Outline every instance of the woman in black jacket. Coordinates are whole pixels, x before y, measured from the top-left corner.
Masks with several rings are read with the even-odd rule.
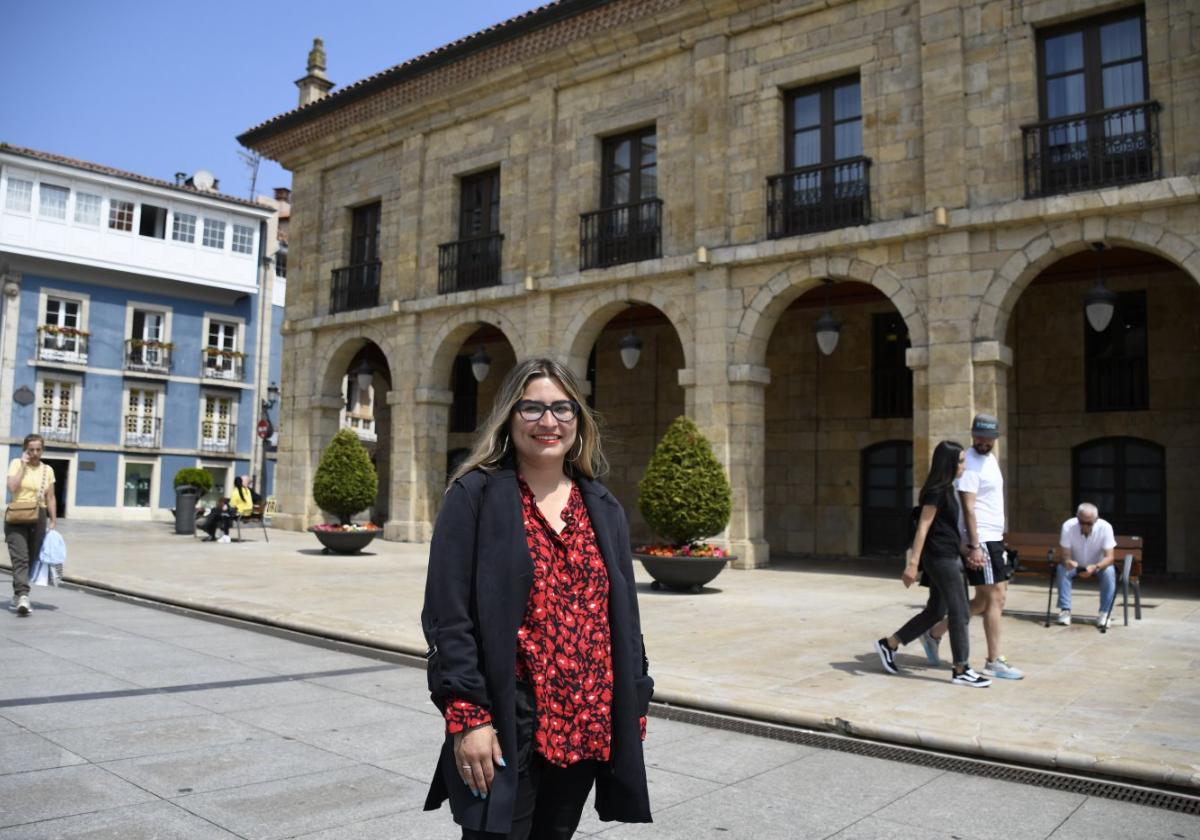
[[[480,838],[571,838],[594,784],[598,814],[602,820],[651,821],[641,741],[652,688],[642,641],[626,518],[618,502],[595,478],[604,466],[597,426],[572,372],[552,359],[534,359],[517,365],[503,382],[476,446],[453,476],[433,532],[422,621],[429,648],[429,681],[432,698],[445,717],[446,736],[425,808],[436,809],[447,797],[465,840]]]
[[[968,627],[970,612],[963,570],[963,549],[960,531],[961,511],[955,483],[964,470],[965,456],[962,446],[952,441],[941,441],[934,450],[930,471],[920,494],[920,515],[908,562],[901,576],[906,588],[916,582],[920,569],[925,572],[930,582],[930,593],[924,610],[910,620],[894,634],[876,641],[875,649],[885,670],[892,674],[900,673],[893,657],[900,646],[920,637],[949,613],[949,630],[953,660],[952,684],[973,687],[988,687],[992,683],[969,667],[969,644]]]

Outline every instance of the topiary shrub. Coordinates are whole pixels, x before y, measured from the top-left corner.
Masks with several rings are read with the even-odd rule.
[[[206,495],[211,489],[213,485],[212,475],[202,468],[188,467],[179,470],[175,475],[173,482],[174,487],[188,485],[198,488],[200,497]]]
[[[375,501],[378,487],[378,479],[368,454],[355,433],[348,429],[342,429],[335,435],[323,454],[313,480],[313,493],[315,501],[321,509],[337,517],[342,524],[349,524],[352,516],[368,507]]]
[[[676,545],[685,546],[721,532],[727,526],[731,513],[731,489],[728,480],[709,443],[689,417],[681,416],[672,423],[659,443],[639,484],[638,509],[654,532]]]

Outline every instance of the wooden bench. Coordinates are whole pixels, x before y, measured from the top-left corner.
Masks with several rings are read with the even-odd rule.
[[[1049,584],[1045,626],[1050,625],[1054,589],[1056,584],[1056,568],[1064,557],[1059,542],[1059,533],[1024,533],[1018,532],[1005,534],[1005,544],[1008,551],[1016,554],[1014,576],[1048,576]],[[1123,597],[1124,625],[1129,625],[1129,597],[1131,586],[1134,594],[1135,618],[1141,621],[1140,579],[1142,571],[1142,538],[1137,536],[1117,536],[1114,554],[1119,590]],[[1081,578],[1077,574],[1074,583],[1095,581],[1096,577]]]

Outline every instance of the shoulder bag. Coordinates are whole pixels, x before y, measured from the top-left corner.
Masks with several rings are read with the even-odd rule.
[[[13,501],[7,508],[5,514],[5,523],[12,525],[37,525],[39,518],[41,505],[40,501],[45,492],[46,476],[46,470],[49,469],[45,464],[41,464],[41,485],[36,499],[31,501]]]

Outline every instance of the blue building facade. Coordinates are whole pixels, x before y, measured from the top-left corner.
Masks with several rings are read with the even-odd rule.
[[[35,151],[0,145],[0,270],[3,274],[0,393],[0,431],[11,457],[19,456],[21,438],[33,431],[46,438],[46,461],[55,469],[60,516],[99,519],[167,518],[175,504],[173,477],[183,467],[202,467],[214,477],[213,497],[229,494],[235,476],[253,476],[261,493],[270,494],[273,461],[255,429],[269,407],[269,385],[279,378],[283,281],[274,272],[277,223],[275,209],[218,194],[211,178],[199,173],[190,184],[172,184]]]

